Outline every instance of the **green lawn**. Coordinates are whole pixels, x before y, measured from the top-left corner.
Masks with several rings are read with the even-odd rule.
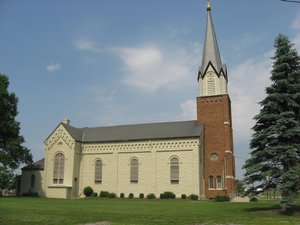
[[[204,201],[176,200],[119,199],[92,199],[63,200],[40,198],[34,198],[2,197],[0,200],[0,224],[3,225],[55,225],[72,225],[100,221],[110,221],[114,225],[147,225],[174,225],[209,224],[252,224],[259,225],[292,224],[300,225],[300,216],[267,215],[258,213],[257,210],[270,210],[278,208],[278,202],[274,201],[263,201],[255,203],[239,203]]]

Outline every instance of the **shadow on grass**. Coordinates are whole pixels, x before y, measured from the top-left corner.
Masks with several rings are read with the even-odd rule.
[[[245,211],[258,213],[259,214],[272,215],[276,215],[293,216],[300,216],[300,205],[295,205],[290,208],[289,207],[286,211],[282,211],[279,204],[275,204],[277,205],[274,205],[266,207],[254,207],[246,209],[245,210]]]

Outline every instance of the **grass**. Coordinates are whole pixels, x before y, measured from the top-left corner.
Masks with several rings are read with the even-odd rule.
[[[250,224],[261,225],[291,224],[300,225],[300,216],[290,216],[261,214],[256,211],[261,210],[270,210],[278,208],[278,202],[273,200],[261,201],[254,203],[236,203],[224,202],[202,201],[178,200],[167,200],[129,199],[98,199],[94,198],[71,200],[36,198],[2,197],[0,200],[0,225],[7,225],[75,225],[89,223],[99,221],[110,221],[114,225],[181,225],[204,224],[234,224],[245,225]]]

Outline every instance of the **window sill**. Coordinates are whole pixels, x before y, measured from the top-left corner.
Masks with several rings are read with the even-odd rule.
[[[73,187],[69,185],[59,184],[52,184],[54,185],[49,185],[48,188],[71,188]]]

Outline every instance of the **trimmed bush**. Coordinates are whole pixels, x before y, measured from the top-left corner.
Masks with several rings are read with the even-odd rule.
[[[89,186],[88,186],[84,188],[83,192],[86,197],[88,197],[92,196],[93,192],[94,192],[92,188]]]
[[[139,196],[140,199],[143,199],[144,198],[144,194],[142,193],[140,193]]]
[[[251,197],[249,201],[252,202],[257,202],[258,200],[258,198],[256,197]]]
[[[92,195],[92,197],[97,197],[98,195],[95,191]]]
[[[108,193],[108,196],[106,197],[111,198],[116,198],[116,194],[114,193]]]
[[[230,197],[225,195],[221,196],[219,195],[215,197],[215,201],[220,202],[230,201]]]
[[[186,194],[182,194],[181,197],[181,199],[186,199],[187,197],[187,195]]]
[[[25,197],[39,197],[38,193],[36,192],[25,192],[27,193],[23,193],[22,196]],[[0,190],[1,195],[0,196],[2,196],[2,194]]]
[[[151,193],[147,195],[147,199],[155,199],[156,197],[154,193]]]
[[[129,199],[132,199],[134,196],[133,192],[132,194],[131,192],[128,196]]]
[[[100,198],[107,198],[109,196],[109,192],[107,191],[101,191],[99,195]]]
[[[172,192],[168,191],[165,192],[160,194],[160,198],[163,199],[173,199],[177,196]]]
[[[124,193],[121,193],[120,196],[120,198],[124,198],[125,197]]]
[[[194,194],[191,194],[189,197],[189,199],[196,201],[199,199],[199,196]]]

